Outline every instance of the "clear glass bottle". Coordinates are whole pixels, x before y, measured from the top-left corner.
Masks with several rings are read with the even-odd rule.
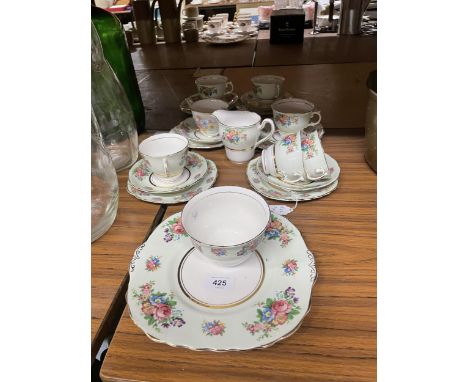
[[[92,36],[92,47],[91,51],[92,65],[91,75],[92,89],[92,106],[101,132],[103,143],[110,155],[115,168],[117,172],[131,166],[138,159],[138,137],[134,115],[127,97],[118,79],[110,66],[104,57],[100,39],[94,26],[91,22]]]
[[[114,221],[117,213],[119,192],[117,175],[110,156],[104,147],[98,123],[93,110],[91,116],[91,208],[91,241],[93,242],[103,235],[110,228]]]

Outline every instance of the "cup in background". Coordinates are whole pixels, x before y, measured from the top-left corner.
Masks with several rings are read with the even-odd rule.
[[[201,134],[207,137],[215,137],[219,135],[219,127],[217,118],[211,114],[217,110],[224,110],[228,109],[229,105],[224,101],[217,99],[203,99],[193,102],[191,100],[187,99],[189,103],[195,123],[197,127]]]
[[[306,100],[295,98],[289,98],[276,101],[271,106],[273,113],[273,117],[276,126],[282,136],[298,132],[308,127],[312,127],[318,125],[321,120],[321,116],[320,111],[315,111],[315,105],[312,103]],[[315,117],[316,121],[312,121]]]
[[[229,17],[229,14],[227,13],[219,13],[214,16],[216,17],[221,17],[223,20],[223,25],[226,26],[227,26]]]
[[[207,24],[208,30],[209,33],[214,34],[219,33],[221,30],[223,21],[221,20],[223,19],[213,19],[213,18],[209,20]]]
[[[188,6],[184,8],[182,12],[184,16],[192,18],[198,17],[199,15],[199,9],[197,6],[193,6],[189,5]]]
[[[157,177],[169,182],[176,181],[184,171],[188,149],[188,140],[181,135],[169,133],[164,133],[151,136],[140,143],[139,148],[139,152],[143,159],[147,161],[151,170]]]
[[[195,82],[198,92],[202,98],[219,98],[227,93],[231,93],[233,90],[233,85],[231,81],[229,81],[228,77],[220,75],[206,75],[198,78]]]
[[[238,25],[239,30],[244,32],[249,31],[252,22],[251,18],[247,18],[249,19],[238,19],[237,23]]]
[[[272,100],[278,98],[282,91],[282,87],[285,80],[285,78],[280,76],[272,75],[259,75],[251,78],[254,88],[254,94],[256,98],[267,100]]]

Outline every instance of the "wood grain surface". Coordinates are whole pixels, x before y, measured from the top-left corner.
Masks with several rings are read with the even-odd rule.
[[[160,207],[159,205],[142,202],[127,193],[126,188],[128,176],[128,170],[123,170],[118,174],[119,190],[119,202],[117,216],[111,228],[100,238],[91,245],[91,333],[91,357],[92,363],[104,337],[112,333],[125,306],[124,293],[127,287],[128,265],[136,248],[144,241],[145,235],[150,227]],[[143,139],[150,134],[144,134],[139,139]]]
[[[300,230],[307,245],[315,255],[319,277],[313,291],[312,308],[299,329],[294,335],[267,349],[225,353],[197,352],[152,342],[133,323],[126,309],[119,323],[101,370],[101,376],[104,381],[172,381],[210,382],[283,381],[327,381],[352,382],[376,380],[376,175],[364,162],[364,136],[338,130],[327,132],[323,139],[324,149],[340,163],[341,173],[338,189],[327,197],[318,200],[300,203],[295,211],[288,215],[288,219]],[[211,151],[202,151],[202,155],[215,161],[219,171],[219,178],[214,186],[231,185],[249,187],[245,173],[246,165],[238,165],[228,162],[222,149]],[[139,216],[146,208],[149,221],[155,206],[142,205],[137,211]],[[184,203],[167,208],[166,217],[183,209]],[[127,243],[129,238],[118,238],[127,235],[122,231],[115,239]],[[267,200],[271,204],[293,204]]]

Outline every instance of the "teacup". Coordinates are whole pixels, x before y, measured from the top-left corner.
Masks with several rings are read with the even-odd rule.
[[[322,179],[329,174],[329,170],[325,155],[320,138],[320,133],[316,130],[308,134],[302,133],[301,136],[301,148],[303,156],[303,164],[307,179],[313,181]]]
[[[219,13],[214,16],[216,17],[221,17],[223,20],[223,25],[226,26],[227,26],[229,17],[229,14],[227,13]]]
[[[260,116],[255,113],[247,111],[234,111],[218,110],[212,114],[217,118],[219,125],[219,129],[222,140],[225,147],[227,158],[232,161],[238,163],[243,163],[249,160],[254,156],[255,148],[270,138],[274,132],[274,124],[272,120],[267,118],[262,121]],[[270,130],[266,136],[259,141],[261,131],[267,123],[270,125]]]
[[[320,111],[314,111],[315,105],[312,103],[303,99],[291,98],[276,101],[271,106],[273,113],[273,118],[278,129],[281,135],[288,135],[302,130],[308,127],[312,127],[318,125],[321,120],[321,116]],[[317,120],[313,122],[314,116],[317,116]]]
[[[215,34],[220,32],[222,27],[223,21],[222,19],[213,19],[213,18],[208,21],[207,25],[209,33]]]
[[[189,236],[195,248],[203,255],[220,265],[235,266],[247,260],[253,253],[264,237],[264,233],[270,223],[270,210],[265,200],[253,191],[239,187],[227,186],[225,187],[214,187],[195,196],[186,204],[182,212],[181,219],[185,231]]]
[[[177,134],[165,133],[151,136],[140,143],[139,148],[139,153],[147,162],[151,170],[157,177],[166,182],[175,182],[183,173],[187,155],[189,142],[186,138]]]
[[[183,15],[190,18],[194,18],[199,16],[199,8],[196,6],[192,6],[188,5],[183,11]]]
[[[254,95],[258,98],[266,100],[270,100],[278,98],[281,93],[283,84],[286,78],[280,76],[272,75],[260,75],[252,78],[251,81],[254,87]]]
[[[270,21],[271,15],[273,11],[274,6],[270,5],[271,6],[259,6],[258,9],[259,20],[262,21]]]
[[[309,134],[302,134],[299,132],[284,136],[273,145],[262,151],[262,165],[265,173],[276,177],[288,183],[295,183],[301,181],[314,181],[322,179],[329,174],[328,167],[317,130]]]
[[[217,75],[206,75],[208,76],[203,76],[197,79],[195,82],[198,92],[202,98],[217,98],[221,97],[227,93],[231,93],[233,90],[233,86],[232,82],[228,80],[227,76]]]
[[[237,23],[238,25],[239,30],[245,32],[249,30],[252,22],[251,18],[245,19],[238,19]]]
[[[197,127],[201,134],[210,137],[215,137],[219,135],[219,131],[218,120],[212,113],[217,110],[223,110],[228,109],[229,105],[224,101],[217,99],[209,98],[211,99],[203,99],[193,102],[187,97],[187,101],[191,109],[194,120]]]

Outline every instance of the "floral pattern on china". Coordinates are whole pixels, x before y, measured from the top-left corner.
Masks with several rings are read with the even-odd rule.
[[[195,115],[194,118],[196,120],[196,124],[199,125],[203,126],[203,128],[210,129],[214,129],[218,127],[218,125],[214,117],[212,118],[205,118],[198,115]]]
[[[200,95],[201,94],[206,97],[213,97],[218,95],[217,89],[213,87],[209,87],[201,85],[197,85],[199,86]]]
[[[227,140],[231,143],[239,143],[247,140],[247,134],[238,129],[225,129],[223,132],[223,139]]]
[[[294,151],[295,149],[296,141],[297,139],[296,134],[289,134],[291,135],[286,135],[281,141],[281,146],[285,146],[287,149],[287,153],[290,153]]]
[[[268,338],[273,330],[278,330],[279,327],[293,320],[296,315],[300,313],[301,308],[298,304],[299,298],[295,296],[295,288],[289,287],[284,291],[277,292],[275,298],[267,298],[265,302],[257,303],[257,319],[252,323],[245,322],[242,324],[245,329],[253,335],[261,334],[256,340],[260,340],[264,338]]]
[[[208,336],[216,336],[220,335],[222,336],[225,332],[225,324],[219,320],[215,320],[210,322],[204,321],[203,320],[202,326],[202,332]]]
[[[188,237],[188,234],[186,233],[181,221],[181,216],[172,219],[168,221],[164,224],[164,240],[165,242],[169,242],[173,240],[178,240],[182,237]]]
[[[294,124],[298,123],[299,119],[297,116],[290,116],[283,114],[276,114],[274,117],[275,124],[276,123],[280,124],[283,126],[288,127]]]
[[[306,153],[307,159],[309,159],[313,157],[317,154],[318,154],[318,150],[316,146],[315,141],[309,137],[304,137],[301,142],[301,146],[302,152]],[[330,171],[332,170],[331,168]]]
[[[275,215],[271,215],[271,221],[265,232],[265,237],[269,240],[279,240],[281,247],[286,247],[292,239],[292,235],[294,235],[293,231],[285,227],[279,219]]]
[[[154,328],[158,333],[163,328],[177,327],[180,328],[186,323],[182,316],[182,311],[176,308],[177,303],[174,299],[172,293],[155,292],[154,287],[155,281],[151,281],[141,286],[139,292],[133,290],[133,298],[137,300],[141,306],[141,310],[148,325]]]

